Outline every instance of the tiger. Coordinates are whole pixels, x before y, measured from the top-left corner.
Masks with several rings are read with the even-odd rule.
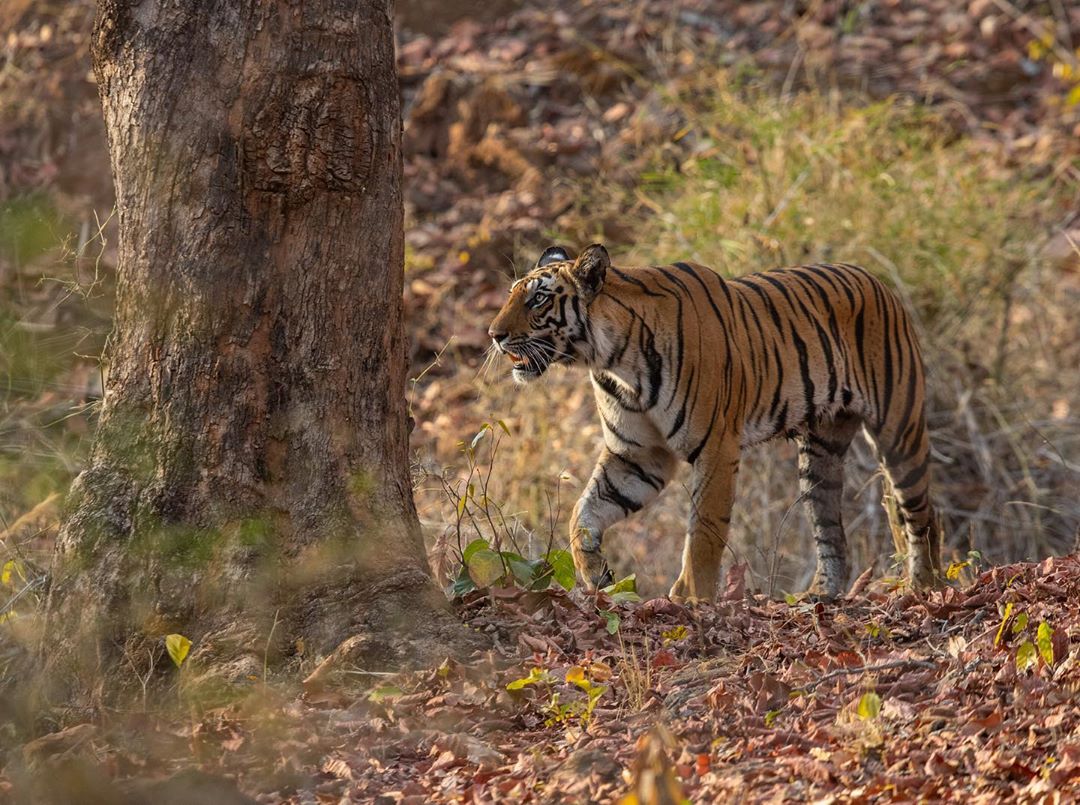
[[[741,452],[746,447],[784,436],[797,442],[800,493],[805,500],[816,546],[816,570],[807,596],[830,602],[845,593],[849,569],[841,512],[845,455],[860,426],[875,449],[892,488],[906,543],[906,572],[915,588],[940,585],[940,535],[930,497],[930,457],[924,367],[912,320],[896,294],[868,271],[852,264],[815,264],[776,269],[727,279],[693,261],[636,268],[614,266],[604,245],[592,244],[574,259],[564,246],[547,247],[530,271],[515,282],[488,330],[495,352],[507,356],[515,382],[533,382],[556,364],[588,369],[602,428],[603,445],[592,474],[570,517],[570,546],[576,569],[590,591],[613,583],[601,546],[606,529],[655,500],[683,461],[690,465],[690,511],[680,573],[669,592],[672,601],[712,601],[727,540]]]

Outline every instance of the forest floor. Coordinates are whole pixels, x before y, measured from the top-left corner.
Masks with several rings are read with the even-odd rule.
[[[153,705],[110,714],[102,723],[77,725],[26,744],[9,761],[0,789],[9,801],[64,802],[77,790],[82,802],[245,801],[304,803],[563,802],[675,803],[740,801],[1067,802],[1080,793],[1080,556],[985,570],[967,587],[922,595],[861,579],[839,605],[777,601],[746,594],[744,567],[730,571],[720,602],[688,609],[664,599],[615,603],[610,597],[501,587],[466,597],[465,620],[492,639],[491,651],[415,674],[377,675],[356,668],[351,683],[309,688],[302,696],[256,682],[242,703],[166,719]],[[621,622],[612,633],[598,610],[618,613]]]
[[[485,422],[509,423],[492,479],[515,524],[507,534],[468,534],[531,548],[561,534],[570,502],[589,472],[599,430],[581,379],[562,372],[525,394],[481,371],[486,325],[513,274],[554,239],[580,246],[602,238],[620,262],[698,257],[726,274],[829,256],[865,263],[907,292],[925,327],[939,500],[947,518],[956,589],[921,597],[893,580],[878,487],[856,476],[849,485],[853,564],[874,569],[840,605],[816,606],[782,594],[802,587],[810,543],[798,516],[788,519],[795,481],[772,465],[749,466],[733,531],[732,564],[721,603],[686,610],[663,599],[619,602],[568,592],[492,588],[457,601],[466,622],[492,637],[492,651],[422,673],[393,676],[353,669],[356,683],[302,691],[256,680],[243,703],[210,710],[189,709],[167,661],[158,684],[129,709],[31,741],[1,725],[0,801],[69,801],[73,785],[90,801],[243,801],[238,790],[267,802],[617,801],[651,803],[745,799],[1067,801],[1080,793],[1080,562],[1075,554],[1020,565],[1013,560],[1070,553],[1080,526],[1080,322],[1080,191],[1080,7],[1002,0],[830,3],[651,1],[635,3],[504,3],[506,13],[421,35],[403,27],[398,52],[405,122],[406,288],[418,502],[442,582],[461,566],[454,511],[475,471],[460,451]],[[0,529],[4,630],[39,602],[61,498],[87,452],[102,383],[97,359],[110,327],[115,236],[108,159],[87,53],[93,2],[11,0],[0,13],[0,231]],[[658,595],[677,571],[684,502],[676,489],[612,539],[616,570],[636,569],[643,597]],[[872,473],[871,457],[859,453],[851,463]],[[770,448],[790,464],[790,445]]]

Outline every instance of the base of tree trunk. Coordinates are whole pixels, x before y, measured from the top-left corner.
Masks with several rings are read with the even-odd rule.
[[[134,486],[124,481],[124,474],[98,465],[82,474],[73,486],[46,609],[38,679],[47,704],[71,709],[74,719],[177,681],[191,697],[206,703],[237,698],[254,684],[281,677],[302,678],[320,666],[384,672],[431,667],[450,657],[460,658],[488,644],[459,621],[414,554],[368,555],[363,532],[376,526],[352,523],[348,534],[297,549],[295,535],[261,532],[259,542],[233,539],[228,526],[191,535],[185,551],[165,551],[157,536],[141,533]],[[192,644],[179,672],[165,648],[168,634],[183,634]],[[388,529],[402,531],[398,544],[409,544],[407,520],[378,526],[382,543]],[[158,527],[169,548],[186,533]],[[202,536],[214,551],[204,557],[194,542]],[[132,545],[150,545],[148,551],[133,550]]]

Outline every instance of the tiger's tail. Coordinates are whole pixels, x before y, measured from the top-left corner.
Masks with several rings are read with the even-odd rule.
[[[865,421],[866,428],[875,446],[895,499],[897,517],[906,537],[906,552],[910,579],[917,588],[931,588],[941,584],[941,536],[936,517],[929,495],[931,477],[929,437],[926,420],[922,362],[916,350],[910,353],[909,371],[916,375],[909,387],[916,390],[911,397],[893,405],[876,421]]]

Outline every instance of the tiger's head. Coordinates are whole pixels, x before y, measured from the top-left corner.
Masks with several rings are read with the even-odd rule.
[[[541,377],[552,363],[569,364],[590,358],[588,307],[601,290],[611,260],[603,245],[593,243],[574,260],[563,247],[550,247],[541,255],[534,268],[512,285],[507,300],[491,324],[488,332],[496,349],[509,357],[513,365],[512,376],[516,382],[525,383]]]

